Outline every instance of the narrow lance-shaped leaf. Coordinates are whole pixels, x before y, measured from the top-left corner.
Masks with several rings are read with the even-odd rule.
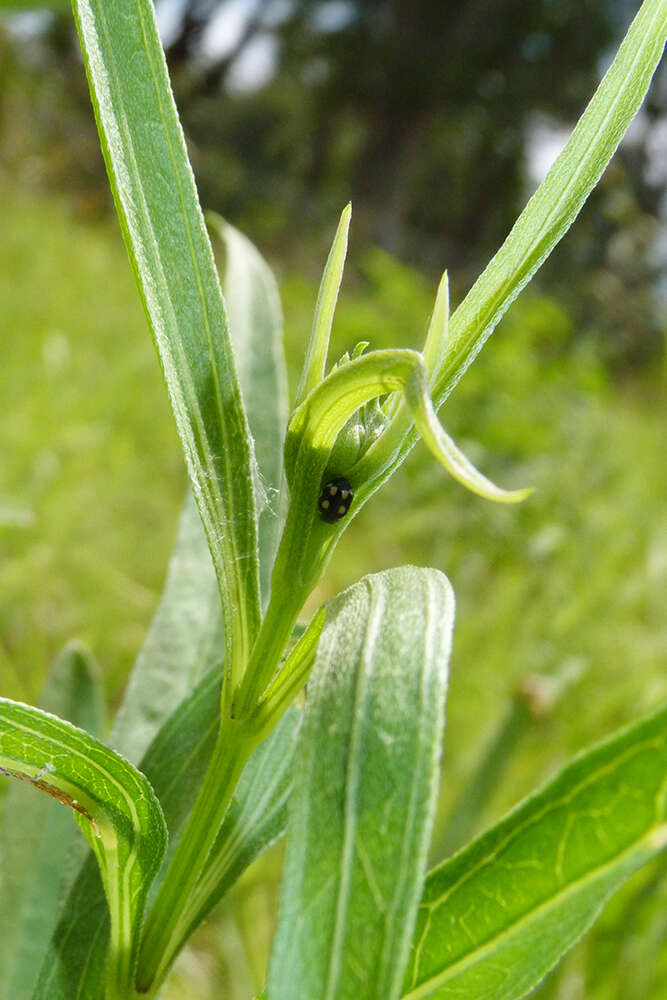
[[[4,774],[23,780],[67,805],[72,809],[98,860],[111,916],[111,945],[108,963],[107,1000],[125,997],[131,983],[139,926],[148,889],[159,867],[166,845],[166,829],[160,805],[147,779],[129,763],[88,734],[64,721],[32,707],[0,699],[0,767]]]
[[[226,668],[233,680],[241,673],[259,623],[259,595],[253,458],[248,428],[236,375],[219,283],[170,86],[150,0],[74,0],[74,9],[104,155],[126,244],[161,361],[199,510],[203,520],[222,597],[226,628]]]
[[[424,362],[428,371],[430,387],[436,384],[448,347],[449,315],[449,286],[448,275],[445,271],[439,284],[423,350]]]
[[[325,373],[331,330],[346,258],[352,204],[348,204],[342,213],[322,277],[317,298],[311,335],[296,398],[297,406],[322,380]]]
[[[260,582],[263,602],[267,600],[272,566],[280,524],[278,501],[283,476],[282,455],[288,411],[287,378],[282,336],[282,314],[278,289],[272,271],[257,249],[245,236],[214,213],[207,213],[207,220],[210,231],[224,243],[225,253],[223,286],[235,359],[254,446],[258,472]]]
[[[449,320],[446,349],[431,393],[438,410],[477,355],[505,312],[567,231],[596,184],[642,102],[662,53],[667,35],[667,0],[644,0],[613,62],[563,150],[537,191],[526,206],[506,240]],[[408,412],[392,422],[359,462],[357,472],[362,480],[371,482],[371,487],[363,496],[364,503],[405,459],[419,438]]]
[[[0,828],[0,996],[3,1000],[30,1000],[38,977],[40,965],[57,921],[57,917],[72,865],[72,853],[89,853],[67,811],[44,795],[38,795],[24,783],[5,781],[8,788],[6,808]],[[87,649],[78,643],[70,643],[56,659],[51,667],[41,701],[43,709],[57,714],[93,733],[101,732],[103,722],[103,704],[97,670]]]
[[[288,822],[288,841],[281,896],[280,914],[266,992],[269,1000],[372,1000],[394,1000],[398,997],[420,894],[437,791],[454,601],[449,581],[437,571],[406,567],[366,578],[330,603],[309,685]]]
[[[667,3],[663,0],[645,0],[628,31],[614,60],[560,155],[523,211],[505,242],[451,317],[447,355],[434,392],[439,406],[471,363],[505,312],[571,225],[608,163],[642,102],[662,53],[667,35]]]
[[[610,895],[638,868],[667,846],[667,708],[580,756],[546,787],[460,853],[430,873],[426,882],[403,995],[406,1000],[459,1000],[517,1000],[527,994],[591,924]]]
[[[170,854],[174,849],[209,761],[218,731],[221,677],[219,669],[211,669],[163,725],[141,761],[142,772],[147,775],[160,801],[168,828]],[[104,893],[93,858],[84,865],[66,902],[41,969],[39,984],[33,1000],[69,1000],[73,997],[100,995],[105,952],[108,946],[109,932]]]
[[[142,648],[139,653],[109,738],[109,743],[133,762],[138,763],[161,727],[192,689],[193,685],[213,664],[217,664],[221,674],[224,651],[223,625],[216,579],[198,511],[189,490],[183,505],[176,541],[169,564],[165,587]]]

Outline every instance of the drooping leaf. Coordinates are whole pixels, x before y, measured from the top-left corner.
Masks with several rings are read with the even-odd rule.
[[[269,1000],[313,998],[320,1000],[391,1000],[398,997],[417,908],[435,804],[443,727],[447,669],[453,619],[453,595],[447,580],[438,572],[407,567],[368,577],[330,603],[308,692],[288,821],[288,842],[278,927],[270,966],[267,994]]]
[[[4,1000],[30,1000],[38,976],[40,964],[55,926],[68,874],[73,865],[72,853],[80,856],[79,846],[86,850],[67,811],[45,796],[37,795],[22,782],[5,782],[8,787],[6,808],[0,828],[0,996]],[[56,659],[51,667],[40,703],[43,710],[55,713],[92,733],[100,733],[103,725],[103,705],[97,670],[87,649],[79,643],[70,643]]]
[[[260,578],[263,603],[268,597],[271,571],[280,525],[278,497],[283,475],[282,455],[288,410],[286,366],[282,340],[282,315],[279,294],[273,273],[255,246],[241,233],[218,216],[208,213],[207,220],[210,228],[224,243],[226,251],[223,286],[235,359],[254,446],[260,481],[256,492],[260,498],[259,525]]]
[[[370,352],[338,368],[316,387],[294,414],[289,426],[286,447],[286,465],[290,486],[297,492],[302,482],[312,490],[312,481],[317,482],[337,437],[349,417],[365,402],[387,393],[402,391],[418,431],[430,451],[455,479],[480,496],[500,502],[519,502],[529,494],[529,490],[506,491],[496,486],[473,466],[439,424],[428,390],[428,376],[422,355],[405,348]],[[354,465],[349,475],[354,475]]]
[[[220,698],[220,672],[214,669],[207,674],[162,727],[140,763],[160,800],[169,832],[169,849],[165,861],[175,848],[209,761],[217,735]],[[73,1000],[78,997],[96,997],[100,995],[109,930],[103,891],[96,865],[92,857],[82,870],[63,910],[49,949],[42,964],[39,985],[33,1000]],[[228,816],[230,838],[224,847],[225,857],[219,868],[221,892],[225,891],[251,861],[283,832],[285,819],[281,802],[284,790],[279,775],[276,782],[268,765],[270,760],[277,760],[276,771],[280,771],[289,756],[289,725],[297,725],[293,714],[276,736],[271,735],[257,751],[264,763],[259,767],[253,754],[242,777]],[[222,849],[220,835],[217,846]],[[261,780],[253,779],[259,772]]]
[[[159,803],[147,779],[129,763],[87,733],[56,717],[37,709],[0,698],[0,767],[5,775],[22,780],[71,808],[99,863],[111,918],[111,946],[109,955],[107,987],[110,999],[122,996],[130,984],[138,940],[138,932],[148,889],[159,867],[166,845],[166,827]]]
[[[151,782],[161,804],[169,832],[169,850],[173,851],[211,755],[218,729],[221,678],[219,669],[213,668],[163,725],[142,759],[141,768]],[[76,997],[97,996],[101,988],[105,954],[109,939],[109,928],[103,889],[95,861],[91,857],[82,869],[63,909],[48,951],[45,955],[34,1000],[72,1000]]]
[[[608,898],[633,872],[667,846],[667,708],[580,756],[539,793],[528,799],[501,822],[427,876],[403,995],[406,1000],[451,1000],[464,996],[469,1000],[515,1000],[526,995],[591,924]]]
[[[100,137],[125,242],[160,358],[199,511],[202,517],[220,589],[225,619],[225,667],[232,681],[240,674],[260,622],[254,463],[249,433],[236,374],[217,272],[197,196],[156,26],[154,7],[150,0],[74,0],[74,10]]]

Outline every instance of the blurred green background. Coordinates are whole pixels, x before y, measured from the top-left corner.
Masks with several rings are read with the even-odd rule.
[[[418,447],[400,472],[352,523],[311,606],[370,572],[407,562],[437,566],[451,577],[458,601],[441,803],[433,859],[496,818],[577,750],[667,698],[664,332],[667,321],[666,75],[663,67],[639,118],[571,233],[511,311],[440,415],[476,464],[503,486],[534,485],[535,493],[518,509],[491,505],[461,490]],[[364,338],[375,347],[421,345],[441,268],[449,267],[455,305],[498,245],[594,88],[637,4],[618,0],[411,0],[163,0],[157,11],[203,202],[246,231],[275,267],[282,293],[290,379],[294,387],[310,326],[320,269],[342,205],[352,196],[354,211],[350,256],[333,335],[336,356]],[[101,664],[111,717],[159,595],[186,480],[160,374],[113,214],[69,11],[63,5],[50,11],[3,9],[0,25],[0,400],[0,692],[35,703],[49,662],[73,635],[87,641]],[[537,992],[559,1000],[660,1000],[667,997],[667,880],[660,863],[636,877],[606,910],[598,926]],[[280,847],[254,867],[184,952],[165,994],[168,1000],[247,999],[261,982],[274,920]]]

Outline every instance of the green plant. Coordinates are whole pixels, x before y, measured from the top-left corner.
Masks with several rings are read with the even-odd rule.
[[[322,279],[312,334],[294,409],[288,419],[276,288],[269,270],[249,241],[217,218],[209,223],[225,249],[225,309],[149,4],[80,0],[74,7],[103,148],[124,237],[159,353],[191,480],[164,594],[106,747],[85,729],[96,730],[95,688],[86,654],[75,646],[63,654],[44,710],[0,700],[0,767],[70,806],[93,851],[80,864],[62,911],[48,842],[37,859],[16,853],[15,876],[24,867],[27,903],[5,948],[11,996],[43,998],[156,996],[182,944],[253,859],[287,827],[289,833],[280,916],[265,994],[272,1000],[318,997],[519,997],[530,991],[590,924],[612,891],[666,844],[667,710],[663,709],[586,753],[495,827],[424,877],[442,740],[453,600],[448,581],[435,570],[407,567],[366,578],[321,608],[303,630],[297,617],[354,515],[405,459],[419,435],[452,475],[479,494],[504,503],[524,499],[526,491],[503,491],[474,469],[443,429],[435,415],[499,320],[575,217],[641,102],[667,37],[666,0],[645,0],[605,78],[558,161],[477,283],[449,320],[448,283],[443,276],[422,353],[401,348],[367,352],[364,341],[326,373],[330,329],[344,265],[350,210],[344,211]],[[318,504],[324,484],[342,476],[355,490],[351,508],[336,521],[322,520]],[[36,820],[17,813],[6,801],[5,822],[15,830]],[[292,704],[308,679],[305,711]]]

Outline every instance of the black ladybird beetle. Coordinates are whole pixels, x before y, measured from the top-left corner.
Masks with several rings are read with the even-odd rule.
[[[349,481],[342,476],[324,484],[318,503],[318,506],[321,518],[326,522],[333,523],[339,520],[346,515],[349,509],[354,495]]]

